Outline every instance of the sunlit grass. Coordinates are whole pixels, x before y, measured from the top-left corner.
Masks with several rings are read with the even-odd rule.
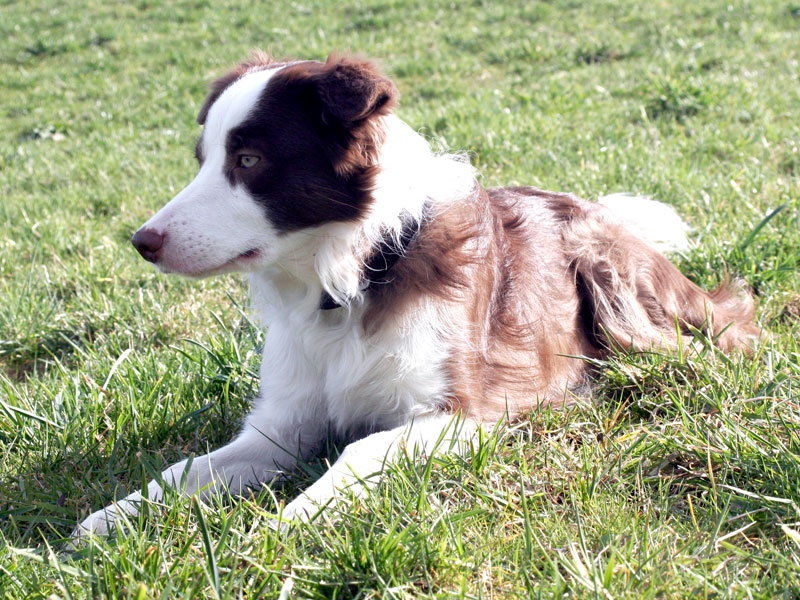
[[[279,597],[352,598],[387,597],[796,598],[800,584],[800,353],[797,338],[800,309],[798,200],[800,157],[800,5],[787,2],[418,2],[387,0],[255,4],[206,0],[143,2],[4,3],[0,10],[0,595],[9,598]],[[80,518],[145,483],[168,464],[231,440],[256,390],[260,333],[248,319],[246,290],[236,277],[194,282],[157,276],[127,243],[135,228],[192,178],[196,115],[207,82],[257,46],[280,55],[323,59],[331,49],[348,49],[379,59],[402,93],[398,114],[442,147],[469,152],[485,185],[528,184],[594,197],[619,190],[651,195],[675,206],[692,226],[696,247],[675,259],[685,274],[707,288],[734,274],[755,288],[759,318],[772,333],[754,358],[721,355],[708,346],[697,352],[619,356],[597,365],[593,395],[484,434],[466,457],[444,456],[422,465],[401,461],[379,488],[308,525],[277,533],[268,526],[271,515],[325,469],[325,456],[305,466],[292,481],[238,500],[221,499],[205,507],[173,495],[72,556],[61,543]]]

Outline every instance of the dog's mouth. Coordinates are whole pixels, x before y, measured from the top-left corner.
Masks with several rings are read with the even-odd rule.
[[[238,255],[233,261],[247,260],[251,259],[256,258],[261,255],[261,251],[257,248],[252,248]]]
[[[246,250],[222,265],[219,269],[226,271],[231,268],[235,269],[238,267],[247,269],[251,263],[256,262],[262,255],[262,250],[256,247]]]
[[[163,272],[168,273],[175,273],[194,278],[202,278],[225,273],[242,269],[246,270],[263,255],[261,248],[252,248],[239,254],[218,266],[209,268],[198,268],[186,265],[175,265],[161,261],[157,263],[157,267]]]

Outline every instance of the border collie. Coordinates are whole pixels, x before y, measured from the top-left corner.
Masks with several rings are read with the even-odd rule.
[[[466,158],[433,153],[426,140],[392,113],[397,89],[373,64],[360,58],[333,55],[326,61],[277,61],[259,53],[213,83],[197,119],[204,129],[195,149],[200,170],[194,180],[136,232],[131,241],[141,255],[163,272],[199,278],[233,271],[249,273],[255,310],[267,329],[262,361],[260,391],[238,437],[229,444],[204,456],[170,466],[146,489],[149,499],[162,499],[164,485],[202,498],[224,489],[234,494],[267,482],[318,451],[330,431],[350,442],[328,472],[282,511],[285,519],[308,519],[348,488],[356,493],[378,478],[384,463],[407,449],[430,454],[442,440],[463,440],[477,425],[513,417],[543,404],[560,402],[585,382],[590,361],[574,357],[603,358],[616,348],[639,350],[676,347],[679,336],[702,330],[723,350],[745,349],[759,333],[753,321],[753,301],[740,284],[728,284],[708,293],[690,282],[658,250],[685,245],[684,225],[671,208],[648,199],[613,196],[592,204],[573,195],[524,187],[483,189]],[[136,514],[143,495],[138,492],[84,519],[74,534],[106,533],[121,513]]]

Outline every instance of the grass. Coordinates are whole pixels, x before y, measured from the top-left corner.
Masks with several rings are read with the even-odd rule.
[[[7,598],[163,597],[458,598],[800,598],[800,380],[798,248],[800,7],[784,0],[688,2],[523,2],[355,0],[249,4],[220,0],[49,3],[35,0],[0,5],[0,458],[0,596]],[[98,540],[75,556],[61,552],[61,541],[81,517],[136,488],[171,462],[230,440],[256,388],[260,334],[246,317],[247,293],[236,277],[194,282],[160,277],[135,256],[127,241],[136,227],[192,178],[195,117],[207,82],[255,46],[280,54],[322,59],[332,49],[350,48],[381,60],[403,94],[398,113],[442,147],[468,150],[486,185],[531,184],[592,197],[620,190],[652,195],[677,207],[694,229],[697,248],[676,259],[683,272],[703,286],[717,285],[726,271],[746,279],[757,293],[758,318],[772,333],[755,358],[726,357],[706,347],[697,353],[622,355],[598,365],[596,391],[566,409],[538,411],[514,426],[487,432],[467,457],[443,456],[423,465],[399,464],[376,491],[315,523],[278,534],[266,527],[269,515],[325,469],[321,458],[283,487],[207,507],[171,496],[107,540]]]

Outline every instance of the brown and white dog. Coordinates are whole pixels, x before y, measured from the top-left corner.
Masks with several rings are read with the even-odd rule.
[[[571,195],[525,187],[483,190],[465,158],[433,153],[425,139],[391,113],[397,96],[395,86],[370,63],[357,58],[332,56],[325,63],[276,61],[259,53],[214,83],[197,119],[205,127],[195,149],[200,168],[194,180],[132,236],[136,249],[162,272],[198,277],[235,271],[249,273],[255,310],[267,329],[258,397],[237,439],[210,454],[173,465],[147,487],[150,500],[162,498],[164,484],[203,497],[223,488],[233,493],[262,484],[318,451],[330,431],[351,442],[329,471],[283,511],[284,517],[309,518],[347,486],[358,492],[405,446],[430,453],[442,439],[461,439],[479,423],[510,417],[542,404],[563,401],[570,390],[585,383],[588,362],[574,357],[603,358],[614,347],[642,350],[673,347],[695,328],[710,334],[722,350],[744,348],[757,335],[750,296],[731,285],[707,293],[686,279],[658,250],[658,241],[682,247],[685,227],[671,208],[648,199],[614,196],[593,204]],[[120,513],[135,514],[143,496],[138,492],[86,518],[75,533],[106,532]]]

